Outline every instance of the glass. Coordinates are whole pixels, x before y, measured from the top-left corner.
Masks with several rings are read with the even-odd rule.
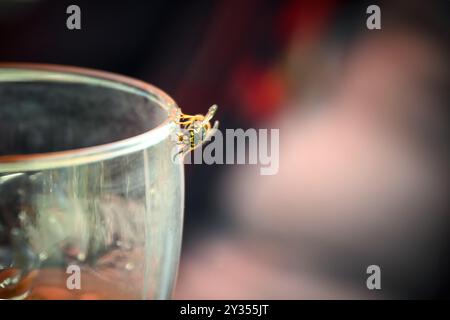
[[[180,111],[173,100],[159,89],[140,81],[108,73],[69,67],[33,65],[0,65],[0,299],[170,299],[177,271],[180,251],[183,218],[184,176],[182,164],[172,161],[172,151],[176,143],[172,137],[181,128],[173,121]]]

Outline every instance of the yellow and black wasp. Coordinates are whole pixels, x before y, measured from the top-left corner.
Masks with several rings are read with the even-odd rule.
[[[182,131],[177,133],[177,144],[181,146],[181,150],[174,156],[181,154],[184,155],[193,150],[209,139],[218,127],[219,122],[215,121],[213,127],[210,122],[214,116],[218,108],[217,105],[212,105],[209,109],[206,115],[199,114],[195,115],[187,115],[181,112],[176,123],[181,126]]]

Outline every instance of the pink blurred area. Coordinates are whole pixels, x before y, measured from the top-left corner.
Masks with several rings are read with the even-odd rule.
[[[212,232],[201,238],[183,258],[175,297],[181,299],[353,299],[433,297],[445,294],[448,262],[448,143],[446,139],[448,124],[446,90],[448,83],[448,61],[443,40],[448,29],[440,29],[436,9],[416,2],[382,6],[383,30],[365,31],[364,12],[350,12],[357,25],[346,33],[354,33],[349,41],[334,33],[339,26],[330,18],[345,9],[333,1],[317,5],[302,1],[291,2],[281,10],[279,24],[274,24],[284,42],[279,57],[261,69],[255,68],[252,61],[238,67],[234,74],[232,89],[244,115],[259,126],[280,129],[280,172],[274,176],[261,176],[256,166],[233,167],[222,181],[218,193],[230,221],[230,227],[217,235]],[[371,291],[366,287],[367,267],[373,264],[380,266],[382,273],[382,290]]]

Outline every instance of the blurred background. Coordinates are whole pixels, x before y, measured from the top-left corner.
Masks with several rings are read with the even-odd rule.
[[[261,176],[257,165],[187,165],[186,170],[186,199],[184,244],[175,299],[311,299],[450,298],[450,235],[448,160],[449,98],[448,27],[449,1],[352,1],[253,0],[181,1],[177,0],[125,1],[1,0],[0,5],[0,61],[65,64],[111,71],[144,80],[161,88],[171,95],[186,113],[204,113],[211,104],[218,103],[221,128],[276,128],[280,130],[280,170],[276,176]],[[82,14],[82,30],[71,31],[66,28],[66,7],[71,4],[79,4]],[[366,268],[373,263],[381,268],[381,290],[368,291]],[[366,8],[373,3],[381,7],[381,30],[368,30]]]

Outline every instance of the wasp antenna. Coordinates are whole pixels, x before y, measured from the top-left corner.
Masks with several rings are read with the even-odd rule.
[[[219,107],[215,104],[213,105],[209,108],[204,120],[206,121],[210,121],[214,116],[218,108]]]
[[[209,109],[208,112],[210,112],[214,114],[217,110],[218,108],[217,104],[212,105]]]

